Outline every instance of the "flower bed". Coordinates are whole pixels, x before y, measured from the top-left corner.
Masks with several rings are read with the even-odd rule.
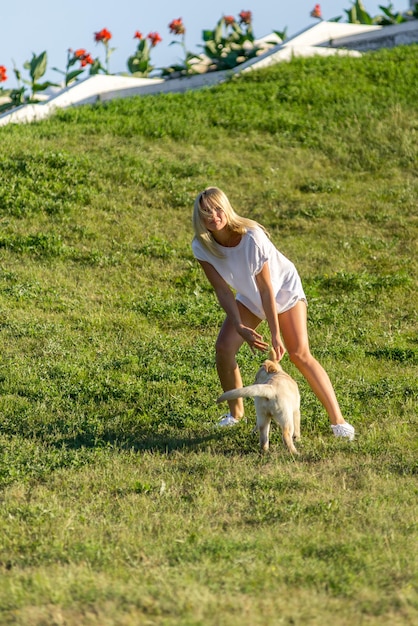
[[[236,19],[233,15],[224,15],[218,21],[213,30],[202,30],[203,45],[201,53],[195,53],[188,50],[186,43],[186,27],[181,17],[172,20],[168,25],[169,32],[177,38],[171,43],[182,46],[183,60],[178,64],[157,70],[151,63],[151,55],[153,50],[163,39],[155,30],[145,36],[137,29],[132,38],[137,41],[136,50],[127,60],[127,72],[121,75],[139,78],[158,77],[166,79],[184,77],[212,72],[230,70],[260,55],[279,42],[286,40],[286,29],[272,32],[270,40],[256,40],[253,31],[251,11],[242,10]],[[29,74],[29,78],[23,78],[21,73],[15,66],[13,70],[18,86],[12,89],[0,88],[0,114],[23,104],[35,104],[44,100],[42,93],[51,88],[62,89],[68,87],[87,75],[93,76],[99,74],[110,75],[110,58],[115,49],[111,47],[112,33],[106,27],[94,33],[94,42],[103,46],[105,58],[95,57],[86,49],[68,50],[65,70],[51,68],[62,76],[61,83],[55,83],[42,80],[47,70],[47,51],[38,55],[33,54],[31,60],[24,63],[24,68]],[[385,8],[380,6],[383,14],[372,18],[365,10],[361,0],[355,0],[350,9],[345,11],[348,23],[383,26],[396,24],[418,17],[418,4],[412,9],[404,14],[394,12],[392,4]],[[321,6],[316,4],[310,13],[311,18],[323,21]],[[0,65],[0,84],[8,81],[8,68],[4,65]],[[341,16],[328,20],[336,22],[341,20]]]

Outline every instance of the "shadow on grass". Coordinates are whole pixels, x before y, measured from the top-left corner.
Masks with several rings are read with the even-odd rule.
[[[45,431],[16,432],[20,429],[5,428],[4,423],[0,429],[0,490],[17,481],[42,481],[50,477],[53,471],[65,469],[78,469],[97,461],[102,455],[127,453],[140,454],[147,453],[166,458],[177,452],[192,456],[203,452],[214,456],[223,457],[251,456],[257,454],[258,444],[245,430],[244,426],[226,431],[208,425],[205,430],[193,431],[174,429],[157,432],[150,428],[138,428],[135,432],[122,437],[120,432],[112,434],[108,432],[99,437],[91,430],[69,436],[55,431],[55,436]]]
[[[230,455],[241,454],[252,454],[258,451],[258,435],[252,435],[252,425],[247,423],[230,429],[220,429],[214,424],[209,424],[203,428],[161,428],[155,429],[151,427],[141,428],[130,434],[123,434],[119,431],[114,433],[108,432],[99,438],[89,433],[80,434],[73,438],[64,438],[57,442],[50,442],[59,447],[63,446],[68,449],[73,449],[103,447],[111,447],[120,451],[145,452],[168,454],[178,451],[189,451],[193,452],[212,451],[217,454]]]
[[[109,448],[122,451],[168,454],[178,451],[188,451],[195,452],[210,451],[222,455],[251,454],[258,451],[258,435],[252,434],[253,425],[248,422],[231,428],[218,428],[215,423],[206,423],[191,427],[156,424],[130,426],[126,431],[118,425],[114,427],[110,424],[99,429],[97,424],[74,431],[69,424],[33,424],[30,429],[27,425],[7,421],[0,424],[0,436],[40,444],[50,449],[71,451],[90,450]]]

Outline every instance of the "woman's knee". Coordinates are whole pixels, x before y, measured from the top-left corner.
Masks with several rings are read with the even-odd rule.
[[[303,347],[305,348],[301,348],[293,350],[288,350],[288,355],[290,360],[295,366],[299,368],[308,365],[313,359],[313,358],[308,347]]]
[[[222,359],[235,358],[241,344],[238,345],[238,342],[233,339],[233,338],[220,334],[217,339],[215,344],[215,348],[217,359]]]

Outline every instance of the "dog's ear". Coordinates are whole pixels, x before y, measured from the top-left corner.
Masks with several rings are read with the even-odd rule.
[[[280,371],[280,366],[278,361],[277,360],[275,350],[271,347],[269,353],[269,358],[265,361],[264,366],[268,374],[269,373],[274,373]]]
[[[268,359],[271,361],[276,362],[277,362],[276,354],[274,349],[270,347]]]
[[[266,360],[264,363],[264,367],[267,373],[275,373],[279,371],[280,371],[280,367],[277,361]]]

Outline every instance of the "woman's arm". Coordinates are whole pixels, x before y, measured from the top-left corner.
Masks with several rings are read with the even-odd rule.
[[[277,359],[281,360],[285,353],[285,348],[280,336],[280,331],[277,311],[276,307],[275,296],[272,285],[271,280],[268,262],[265,262],[259,274],[257,274],[255,278],[260,294],[263,307],[270,330],[272,342],[272,346],[276,352]]]
[[[213,288],[220,304],[236,329],[241,325],[241,320],[237,304],[232,291],[226,282],[210,263],[203,261],[199,261],[209,281]]]
[[[207,277],[215,292],[221,306],[237,332],[249,345],[253,349],[257,349],[263,351],[267,350],[268,344],[263,340],[262,336],[253,329],[243,325],[241,319],[240,313],[233,292],[226,282],[210,263],[203,261],[199,261]]]

